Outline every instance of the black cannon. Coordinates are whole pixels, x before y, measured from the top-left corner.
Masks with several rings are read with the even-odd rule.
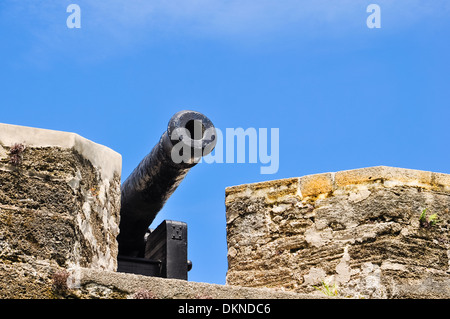
[[[117,238],[119,246],[118,271],[137,273],[146,275],[170,278],[187,279],[187,273],[190,263],[187,259],[187,227],[185,223],[166,220],[153,231],[148,230],[150,225],[167,200],[178,186],[191,168],[197,164],[202,157],[208,154],[213,150],[216,143],[216,131],[211,121],[203,114],[193,111],[182,111],[175,114],[169,121],[167,130],[163,134],[159,142],[152,150],[140,163],[122,185],[121,190],[120,232]]]

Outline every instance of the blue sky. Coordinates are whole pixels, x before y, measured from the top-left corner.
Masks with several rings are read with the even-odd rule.
[[[225,186],[379,165],[384,165],[449,173],[450,63],[450,2],[445,0],[422,1],[418,0],[377,1],[339,0],[210,0],[146,1],[142,0],[76,1],[1,0],[0,5],[0,122],[74,132],[113,149],[123,155],[123,181],[159,139],[172,115],[183,108],[197,110],[208,116],[218,128],[280,128],[279,171],[274,175],[260,175],[260,164],[204,163],[195,166],[158,216],[154,226],[164,219],[180,220],[189,223],[189,258],[194,262],[188,280],[224,284],[227,267],[226,251]],[[72,2],[81,7],[81,29],[70,29],[66,27],[67,7]],[[381,29],[368,29],[366,8],[372,2],[381,7]]]

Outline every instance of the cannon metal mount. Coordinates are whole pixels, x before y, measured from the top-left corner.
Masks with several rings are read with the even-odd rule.
[[[146,237],[146,241],[145,254],[144,258],[121,256],[118,257],[119,271],[124,272],[157,277],[182,279],[187,280],[187,272],[191,269],[192,264],[187,258],[187,224],[182,222],[165,220],[154,230],[148,233]]]
[[[167,200],[176,189],[191,168],[197,164],[202,157],[208,154],[214,149],[216,142],[216,131],[211,121],[203,114],[193,111],[182,111],[175,114],[169,121],[167,129],[163,134],[159,142],[152,150],[139,164],[122,185],[121,190],[120,232],[117,238],[119,246],[118,271],[158,277],[182,279],[187,280],[187,273],[193,265],[187,258],[187,223],[165,220],[153,231],[148,230],[150,225]]]

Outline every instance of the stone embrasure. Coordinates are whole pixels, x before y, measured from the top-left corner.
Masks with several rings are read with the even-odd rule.
[[[33,269],[30,265],[37,264],[43,267],[57,266],[69,269],[79,267],[89,267],[96,269],[115,270],[117,266],[117,245],[116,238],[119,228],[121,156],[107,147],[92,142],[76,134],[4,124],[0,124],[0,276],[5,287],[0,283],[0,290],[17,281],[16,274],[10,269]],[[14,144],[21,144],[25,149],[19,152],[20,161],[13,161]]]
[[[280,287],[303,293],[312,293],[323,282],[336,285],[341,296],[376,298],[443,298],[450,298],[450,239],[449,235],[450,207],[450,175],[416,170],[380,166],[300,177],[231,187],[226,189],[226,208],[229,269],[227,275],[227,284],[256,287]],[[434,214],[438,215],[436,224],[429,222],[429,217]],[[427,220],[424,224],[419,220],[424,208]]]

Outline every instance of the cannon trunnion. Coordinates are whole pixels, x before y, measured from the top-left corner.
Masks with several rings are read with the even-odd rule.
[[[192,265],[187,259],[187,223],[165,220],[153,231],[148,230],[150,225],[167,200],[176,189],[191,168],[197,164],[202,157],[208,154],[213,150],[216,143],[216,133],[212,122],[203,114],[193,111],[182,111],[175,114],[169,121],[167,130],[163,134],[160,140],[151,151],[139,164],[122,185],[121,190],[121,209],[120,232],[117,238],[119,246],[118,271],[167,278],[187,279],[187,273]]]

